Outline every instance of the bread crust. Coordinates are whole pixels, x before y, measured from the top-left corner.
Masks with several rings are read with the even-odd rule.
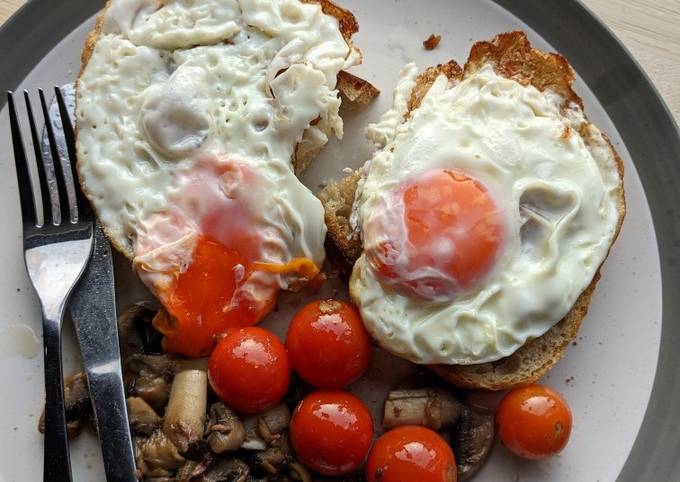
[[[565,110],[577,106],[582,110],[583,102],[573,90],[574,72],[565,58],[556,53],[545,53],[532,48],[524,32],[507,32],[499,35],[489,42],[478,42],[472,47],[469,58],[463,70],[454,61],[426,69],[418,76],[408,104],[409,113],[418,107],[436,78],[442,74],[454,82],[478,70],[484,65],[491,64],[498,74],[544,91],[549,89],[558,93],[564,100],[562,107]],[[502,390],[532,383],[538,380],[563,357],[569,344],[576,336],[583,319],[586,315],[594,291],[600,276],[599,267],[590,284],[581,294],[567,315],[543,335],[526,343],[511,355],[494,362],[472,365],[430,365],[430,369],[446,381],[461,387],[475,389]],[[361,241],[350,227],[346,213],[350,211],[361,175],[357,171],[337,183],[329,185],[318,194],[326,209],[326,221],[328,228],[327,251],[329,258],[337,264],[342,275],[348,278],[354,263],[362,252]],[[625,198],[623,188],[623,162],[608,138],[602,134],[607,147],[613,159],[621,182],[618,197],[618,220],[612,244],[618,236],[626,211]],[[586,120],[579,133],[589,149],[601,148],[601,141],[594,137],[589,130],[590,123]],[[350,202],[349,208],[342,202]]]
[[[380,94],[380,91],[374,86],[365,80],[345,71],[340,71],[337,78],[337,87],[343,97],[343,105],[353,110],[360,110],[365,107],[376,97]]]
[[[361,97],[361,102],[356,104],[359,108],[364,106],[373,98],[379,94],[378,90],[365,80],[342,71],[338,77],[338,88],[341,94],[350,100],[350,104],[355,104],[351,100],[355,97]],[[354,49],[351,38],[359,29],[356,19],[352,13],[329,0],[301,0],[302,3],[314,3],[320,5],[324,14],[334,17],[338,21],[340,32],[350,48]],[[80,79],[91,57],[97,42],[103,31],[106,14],[113,0],[107,0],[106,4],[97,16],[93,30],[87,35],[81,55],[81,67],[75,82],[77,92]],[[303,154],[299,152],[298,145],[291,160],[296,175],[300,175],[322,149],[308,151]],[[113,235],[107,227],[103,225],[103,230],[115,248],[131,261],[134,257],[134,253],[131,247],[123,244]],[[92,197],[82,177],[78,175],[81,187],[86,197],[92,201]],[[351,76],[354,81],[342,83],[341,79],[342,75]],[[76,138],[78,134],[77,123],[76,124]],[[160,4],[165,0],[157,0]],[[97,210],[96,206],[92,203],[95,210]]]

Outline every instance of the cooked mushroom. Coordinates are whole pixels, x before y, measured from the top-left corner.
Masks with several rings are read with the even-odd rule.
[[[163,431],[182,453],[186,453],[190,445],[201,439],[204,432],[207,404],[207,391],[208,385],[206,372],[201,370],[185,370],[175,376],[172,386],[168,404],[166,408],[163,425]]]
[[[270,445],[276,444],[276,441],[280,438],[280,434],[289,427],[291,416],[290,410],[286,404],[280,403],[267,411],[259,415],[258,420],[258,430],[262,439]]]
[[[285,454],[290,457],[294,456],[293,455],[293,450],[289,432],[288,430],[287,430],[280,433],[278,438],[273,446],[278,448]]]
[[[232,409],[226,407],[222,402],[218,402],[211,405],[210,410],[210,415],[207,423],[205,432],[208,444],[213,452],[219,454],[229,451],[234,451],[239,449],[245,438],[245,430],[241,421]]]
[[[245,432],[245,438],[241,446],[242,449],[251,450],[265,450],[267,447],[267,443],[262,437],[259,431],[259,415],[250,415],[245,417],[244,417],[242,421]]]
[[[430,388],[426,389],[396,390],[390,392],[384,406],[383,427],[392,428],[403,425],[409,425],[413,424],[426,426],[434,430],[451,427],[456,424],[461,411],[462,405],[452,394],[439,388]]]
[[[289,464],[289,475],[291,479],[295,481],[308,482],[313,482],[312,476],[309,470],[303,465],[296,461],[294,461]]]
[[[69,439],[75,438],[88,423],[94,427],[92,406],[90,401],[86,377],[84,373],[80,372],[67,377],[64,382],[64,393],[65,415],[67,426],[67,430]],[[44,409],[39,421],[39,431],[44,434],[45,426]]]
[[[457,464],[459,481],[469,480],[482,466],[493,444],[495,428],[493,415],[478,411],[463,405],[457,427],[452,436],[452,442]]]
[[[140,302],[134,304],[118,317],[118,328],[121,350],[121,354],[124,360],[133,354],[150,353],[161,353],[159,342],[161,335],[152,329],[151,322],[157,310],[151,302]]]
[[[172,377],[171,362],[168,356],[162,355],[149,355],[135,354],[128,357],[125,361],[125,376],[128,393],[128,395],[140,397],[156,410],[160,412],[165,408],[168,400],[170,389],[169,381]]]
[[[207,359],[185,359],[173,357],[166,355],[155,355],[133,354],[125,360],[125,378],[129,396],[138,396],[142,398],[160,413],[167,403],[170,391],[170,385],[174,376],[183,371],[190,370],[198,370],[207,371]]]
[[[250,482],[250,470],[247,464],[237,459],[217,459],[202,475],[195,479],[196,482]]]
[[[149,435],[159,428],[162,420],[149,404],[140,397],[128,397],[126,401],[128,414],[130,425],[134,433],[144,435]]]
[[[281,466],[288,464],[289,460],[288,456],[280,447],[271,447],[263,451],[257,452],[250,458],[251,466],[256,470],[269,475],[277,475]]]
[[[206,471],[214,461],[214,457],[210,452],[206,452],[205,456],[200,460],[196,461],[192,460],[188,460],[177,472],[174,481],[177,482],[191,482],[206,472]]]
[[[177,448],[167,436],[161,430],[157,430],[149,437],[141,437],[135,438],[135,456],[137,469],[143,476],[154,477],[170,477],[175,475],[175,471],[184,465],[186,459],[180,455]]]

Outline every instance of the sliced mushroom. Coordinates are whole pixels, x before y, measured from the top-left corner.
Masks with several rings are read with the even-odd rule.
[[[180,372],[193,369],[207,371],[207,359],[186,359],[174,357],[167,355],[155,355],[133,354],[125,360],[125,376],[128,395],[141,397],[154,408],[160,414],[168,401],[172,379]]]
[[[160,343],[161,335],[152,328],[151,321],[156,313],[157,309],[152,302],[140,302],[134,304],[118,317],[118,330],[121,348],[121,354],[124,360],[133,354],[152,353],[161,353]]]
[[[259,415],[258,420],[258,430],[262,439],[270,445],[275,445],[280,436],[281,433],[289,427],[291,418],[290,410],[286,404],[280,403],[267,411]]]
[[[274,447],[279,449],[290,458],[294,455],[292,445],[290,438],[289,430],[287,430],[279,434],[279,438],[276,441]]]
[[[210,452],[206,452],[205,456],[200,460],[196,461],[192,460],[188,460],[177,472],[174,481],[177,482],[191,482],[200,476],[203,475],[213,462],[215,457]]]
[[[165,407],[169,398],[170,388],[170,381],[172,377],[171,362],[168,356],[162,355],[148,355],[137,354],[129,356],[125,361],[125,376],[128,395],[140,397],[156,410],[160,413]]]
[[[207,390],[208,384],[206,372],[201,370],[186,370],[176,375],[173,382],[168,404],[166,408],[163,425],[163,431],[177,447],[181,453],[186,453],[191,445],[203,438],[207,404]]]
[[[219,459],[209,467],[204,474],[195,479],[196,482],[250,482],[250,470],[247,464],[237,459]]]
[[[135,455],[137,468],[143,476],[154,477],[170,477],[175,475],[175,471],[184,465],[186,459],[179,454],[176,446],[172,442],[161,430],[157,430],[149,437],[140,437],[135,439]]]
[[[454,426],[458,420],[463,405],[450,393],[439,388],[430,388],[426,389],[396,390],[390,392],[384,406],[383,426],[388,429],[404,425],[421,425],[436,430]]]
[[[241,446],[245,439],[245,430],[243,424],[234,411],[227,407],[222,402],[216,402],[210,408],[210,415],[207,423],[205,432],[207,440],[211,450],[215,453],[220,454],[225,452],[238,450]]]
[[[314,482],[310,471],[302,464],[296,461],[292,461],[294,462],[289,463],[289,476],[293,481],[308,482]]]
[[[254,470],[273,476],[279,474],[279,469],[283,466],[287,466],[289,461],[288,455],[278,447],[271,447],[263,451],[256,452],[249,461]]]
[[[161,426],[161,418],[145,400],[139,397],[128,397],[126,401],[128,414],[130,425],[134,433],[144,435],[150,435]]]
[[[245,432],[245,438],[241,446],[242,449],[249,450],[265,450],[267,447],[267,443],[262,437],[259,431],[259,415],[251,415],[243,418],[242,422]]]
[[[452,436],[452,442],[457,464],[459,481],[468,480],[479,470],[485,461],[493,445],[495,429],[493,415],[479,411],[463,406],[457,427]]]
[[[84,373],[80,372],[66,378],[64,382],[64,393],[65,415],[67,426],[68,438],[71,439],[77,437],[85,426],[90,424],[94,427],[93,418],[93,413],[89,395],[86,377]],[[39,421],[39,431],[44,434],[45,428],[44,409]]]

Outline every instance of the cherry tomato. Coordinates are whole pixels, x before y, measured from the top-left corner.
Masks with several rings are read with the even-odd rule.
[[[370,412],[361,400],[345,391],[315,391],[303,399],[293,412],[290,428],[291,442],[300,460],[314,470],[325,475],[341,475],[351,472],[361,465],[370,447],[373,436],[373,422]]]
[[[351,304],[331,299],[312,302],[301,309],[293,319],[287,334],[287,343],[293,368],[305,380],[311,384],[321,388],[342,388],[359,378],[367,370],[372,355],[370,339],[357,310]]]
[[[566,446],[571,432],[572,422],[571,411],[566,401],[557,393],[549,388],[535,384],[513,390],[507,393],[500,403],[496,416],[501,439],[508,449],[517,455],[529,459],[536,460],[545,459],[558,453]]]
[[[210,357],[208,374],[211,386],[220,398],[229,406],[238,411],[249,413],[260,412],[278,403],[285,395],[289,384],[291,368],[289,358],[285,346],[274,334],[258,327],[247,327],[236,331],[222,339]]]
[[[447,442],[433,430],[420,426],[410,425],[396,428],[382,435],[375,443],[368,457],[366,472],[368,482],[457,482],[457,470],[454,454]]]

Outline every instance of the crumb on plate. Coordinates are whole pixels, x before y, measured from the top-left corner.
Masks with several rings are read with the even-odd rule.
[[[432,34],[424,41],[423,42],[423,47],[427,50],[432,50],[436,48],[439,44],[441,40],[441,36],[439,35]]]

